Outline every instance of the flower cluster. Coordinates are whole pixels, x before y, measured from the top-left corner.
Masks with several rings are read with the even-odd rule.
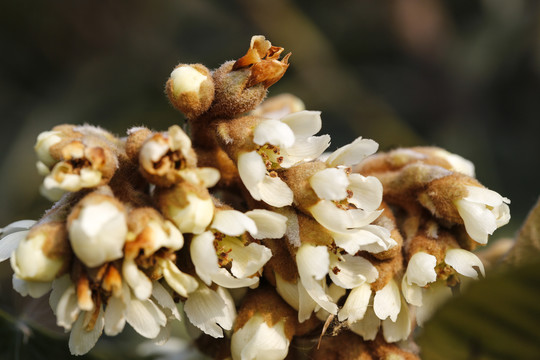
[[[509,222],[509,200],[482,186],[474,177],[474,167],[469,161],[438,148],[409,148],[379,154],[376,141],[360,138],[328,154],[330,135],[316,135],[322,128],[321,112],[304,110],[303,103],[291,94],[264,100],[268,88],[285,74],[290,54],[280,59],[283,49],[272,45],[262,36],[253,36],[247,54],[212,71],[200,64],[180,64],[173,70],[165,88],[171,104],[186,116],[190,131],[189,137],[177,124],[160,133],[143,127],[132,128],[121,138],[93,126],[60,125],[37,136],[38,171],[44,176],[42,193],[57,203],[38,221],[19,221],[2,229],[0,260],[11,259],[14,288],[23,295],[41,297],[50,291],[49,301],[59,326],[70,332],[70,352],[79,355],[90,351],[102,333],[114,337],[128,324],[142,336],[161,344],[168,340],[172,322],[180,320],[182,310],[202,338],[203,350],[217,358],[248,359],[281,359],[302,348],[313,358],[378,358],[392,356],[415,358],[419,355],[402,349],[393,343],[411,341],[413,327],[422,325],[435,309],[467,279],[484,276],[484,265],[472,251],[478,245],[484,245],[495,229]],[[318,348],[290,344],[320,338]]]

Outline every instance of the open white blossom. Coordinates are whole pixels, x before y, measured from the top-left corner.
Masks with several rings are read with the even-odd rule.
[[[489,189],[476,186],[466,186],[468,193],[464,198],[454,201],[460,215],[464,222],[466,231],[472,239],[481,244],[486,244],[488,240],[488,235],[490,235],[499,227],[508,223],[510,219],[510,213],[508,205],[510,200]]]
[[[260,277],[254,276],[261,272],[262,268],[272,255],[270,249],[255,242],[247,242],[243,236],[247,232],[255,238],[281,238],[285,232],[286,218],[279,214],[264,210],[257,210],[244,214],[235,210],[221,210],[216,212],[214,219],[210,227],[211,231],[207,231],[193,238],[190,247],[191,255],[197,274],[208,285],[214,283],[227,288],[237,288],[257,285]],[[259,235],[259,228],[263,231]]]
[[[409,261],[407,269],[402,279],[401,286],[402,292],[404,297],[408,303],[417,307],[416,315],[418,324],[421,326],[431,315],[438,306],[452,295],[451,290],[443,280],[438,280],[436,271],[437,261],[433,255],[421,251],[414,254]],[[480,274],[485,277],[484,266],[479,258],[471,252],[463,249],[451,249],[446,252],[444,263],[449,266],[455,271],[457,275],[475,279]]]
[[[329,144],[331,138],[327,135],[314,136],[321,128],[322,124],[319,112],[311,111],[300,111],[285,116],[279,120],[269,119],[262,121],[254,130],[254,143],[259,146],[257,150],[241,153],[238,157],[238,167],[240,178],[254,199],[263,201],[273,206],[278,207],[290,205],[293,199],[292,191],[273,171],[284,168],[288,168],[296,164],[315,159],[322,154]]]
[[[290,342],[285,335],[285,329],[284,320],[280,320],[276,324],[269,326],[262,315],[256,313],[239,329],[232,334],[231,341],[231,352],[233,360],[253,360],[257,359],[276,360],[284,359],[287,355]]]

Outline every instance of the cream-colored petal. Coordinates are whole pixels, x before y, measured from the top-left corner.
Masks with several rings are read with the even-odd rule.
[[[303,139],[305,138],[296,139],[295,143],[290,147],[281,149],[281,153],[283,157],[283,161],[279,164],[283,168],[288,168],[296,164],[313,160],[319,157],[327,149],[330,144],[330,135],[323,135],[321,136],[313,136]]]
[[[29,296],[33,298],[39,298],[41,297],[51,290],[52,282],[27,281],[19,278],[14,274],[12,278],[12,283],[13,289],[23,296]]]
[[[503,197],[496,192],[483,187],[475,186],[465,186],[468,192],[464,199],[468,201],[487,205],[491,207],[496,207],[502,205],[503,201]]]
[[[350,174],[349,179],[350,183],[349,188],[353,195],[348,201],[357,207],[367,211],[373,211],[379,208],[382,200],[383,190],[381,182],[375,177],[371,176],[365,177],[359,174]]]
[[[164,260],[159,263],[162,268],[163,275],[167,283],[173,290],[179,294],[184,297],[188,297],[189,294],[197,289],[198,285],[197,280],[193,277],[179,270],[177,266],[170,260]]]
[[[374,305],[373,307],[376,315],[382,320],[389,318],[393,321],[397,321],[396,320],[401,308],[401,297],[399,289],[395,281],[392,279],[380,290],[375,293],[374,300]]]
[[[291,128],[294,133],[296,137],[302,138],[306,138],[311,136],[315,134],[321,130],[322,126],[321,111],[309,111],[305,110],[289,114],[281,119],[281,122],[285,123]]]
[[[236,314],[234,307],[234,303],[228,292],[222,290],[214,291],[207,287],[201,283],[198,289],[189,296],[184,305],[184,310],[190,322],[205,333],[215,338],[219,338],[223,337],[223,329],[230,330],[234,321]]]
[[[451,266],[459,273],[465,276],[473,278],[478,278],[478,270],[485,277],[485,272],[483,264],[479,257],[471,252],[463,249],[451,249],[446,252],[445,259],[445,263]]]
[[[362,319],[364,316],[366,311],[372,294],[371,287],[368,283],[364,283],[351,290],[343,306],[340,310],[338,314],[338,320],[341,321],[347,320],[352,323]]]
[[[363,139],[359,137],[350,144],[344,146],[340,148],[335,151],[327,158],[326,163],[331,167],[342,165],[351,166],[359,163],[367,156],[375,153],[378,148],[378,144],[374,141],[370,139]]]
[[[324,227],[334,232],[344,232],[348,229],[359,228],[368,225],[376,219],[380,215],[381,211],[366,211],[359,209],[350,209],[346,210],[338,208],[332,201],[321,200],[316,204],[309,208],[309,210],[315,219]]]
[[[286,124],[278,120],[268,119],[263,121],[255,128],[253,142],[258,145],[270,144],[275,145],[282,147],[288,147],[293,145],[295,140],[295,136],[291,128]]]
[[[423,302],[423,288],[415,284],[411,284],[408,279],[406,274],[402,279],[401,286],[401,290],[404,297],[407,302],[412,305],[418,306],[422,306]]]
[[[300,279],[297,282],[298,292],[299,298],[298,321],[301,323],[309,319],[314,311],[316,311],[321,307],[313,298],[308,292]],[[328,308],[333,309],[333,306],[328,306]],[[324,286],[323,289],[324,292]]]
[[[233,360],[253,360],[257,359],[264,360],[277,360],[284,359],[287,355],[290,342],[285,335],[285,329],[283,320],[277,322],[270,327],[261,315],[255,314],[242,327],[233,333],[231,340],[231,352]]]
[[[366,245],[375,244],[382,242],[384,243],[385,239],[390,238],[390,232],[386,229],[379,226],[372,225],[368,225],[358,229],[353,229],[343,232],[332,232],[332,236],[337,246],[345,250],[349,254],[354,255],[360,250],[365,248]],[[387,250],[388,248],[383,249]]]
[[[261,209],[256,209],[244,213],[255,222],[257,230],[256,234],[250,233],[250,235],[255,239],[278,239],[284,236],[286,231],[287,223],[287,217],[272,211],[265,210]]]
[[[456,206],[459,213],[464,222],[465,228],[470,237],[477,242],[481,244],[486,244],[488,240],[488,235],[492,234],[497,228],[497,224],[495,219],[490,210],[485,207],[485,205],[471,202],[462,199],[456,201]]]
[[[192,261],[195,267],[196,272],[200,279],[208,285],[211,285],[212,279],[212,274],[217,273],[219,269],[218,260],[213,243],[215,238],[213,234],[209,231],[207,231],[199,235],[193,237],[190,246],[190,252]]]
[[[287,206],[291,205],[293,201],[293,193],[286,183],[278,177],[273,177],[265,174],[264,180],[258,185],[258,191],[260,195],[260,199],[269,205],[276,207],[280,207]]]
[[[133,259],[129,259],[125,258],[122,267],[122,271],[123,277],[132,289],[136,297],[141,300],[149,299],[152,291],[152,284],[151,280],[147,277],[145,273],[138,269],[137,265]]]
[[[56,279],[52,283],[52,289],[51,293],[49,297],[49,304],[54,314],[56,315],[56,310],[61,297],[64,293],[72,284],[71,280],[69,275],[65,274]]]
[[[297,283],[292,283],[284,280],[278,273],[274,273],[276,281],[276,290],[281,297],[292,307],[296,310],[298,310],[300,305],[299,300],[299,291]]]
[[[381,323],[381,321],[377,316],[374,311],[372,306],[368,306],[363,318],[360,320],[353,322],[348,322],[351,331],[363,337],[364,340],[369,341],[375,340],[377,334]]]
[[[214,168],[208,167],[199,167],[197,168],[188,168],[179,170],[178,174],[185,180],[197,186],[203,186],[207,188],[210,188],[216,185],[220,178],[220,174],[218,170]]]
[[[29,232],[28,230],[23,230],[19,231],[13,232],[3,236],[0,240],[0,263],[11,257],[13,253],[17,248],[22,240],[24,240]]]
[[[448,151],[441,149],[435,149],[434,154],[444,159],[449,162],[455,172],[456,171],[462,173],[471,177],[475,177],[475,169],[474,164],[470,161],[458,155],[450,153]]]
[[[257,228],[255,223],[250,217],[243,213],[239,211],[235,210],[220,210],[215,213],[211,228],[215,229],[224,234],[232,236],[239,236],[247,231],[250,233],[257,234]]]
[[[406,340],[409,336],[411,332],[412,328],[412,322],[410,317],[409,308],[402,298],[401,310],[398,315],[396,321],[392,321],[392,320],[388,318],[382,321],[382,325],[383,335],[386,341],[390,343]]]
[[[302,284],[307,292],[317,304],[326,310],[330,313],[335,314],[337,313],[337,305],[333,303],[323,287],[324,280],[328,272],[329,261],[329,255],[326,246],[315,246],[308,244],[303,244],[298,250],[296,257],[296,260],[300,277]]]
[[[69,348],[72,355],[81,355],[85,354],[92,349],[97,342],[102,333],[104,326],[104,320],[103,309],[101,308],[94,325],[93,329],[89,331],[86,330],[86,325],[92,315],[87,312],[82,312],[73,326],[69,340]]]
[[[105,309],[104,318],[105,322],[104,329],[105,334],[109,336],[114,336],[120,333],[124,329],[126,321],[125,313],[127,308],[123,300],[119,297],[111,296],[108,301]]]
[[[170,293],[161,285],[159,281],[153,281],[153,287],[152,296],[159,306],[161,306],[165,314],[169,318],[174,318],[181,321],[181,317],[177,307]]]
[[[212,274],[211,277],[213,282],[225,288],[231,289],[255,286],[259,281],[259,277],[243,278],[237,278],[232,275],[229,271],[223,268],[219,268],[217,272]]]
[[[77,297],[74,285],[70,283],[70,284],[62,293],[58,299],[57,305],[54,309],[55,314],[57,319],[57,325],[62,327],[66,330],[70,330],[73,324],[77,319],[81,310],[78,306]]]
[[[144,337],[152,339],[158,336],[161,327],[166,325],[167,321],[166,317],[164,314],[154,302],[150,300],[141,301],[135,298],[131,298],[131,300],[127,302],[126,319],[129,325],[139,334]]]
[[[435,267],[437,264],[437,260],[435,256],[434,256],[421,251],[414,254],[409,261],[407,266],[406,275],[409,283],[419,285],[417,286],[423,287],[430,283],[434,282],[438,276],[435,271]]]
[[[378,270],[366,259],[360,256],[354,256],[346,254],[338,255],[331,253],[330,256],[330,269],[329,273],[330,277],[335,284],[343,288],[351,289],[366,283],[372,283],[378,278]]]
[[[202,199],[193,193],[187,193],[186,197],[188,205],[182,208],[174,207],[170,207],[166,209],[167,213],[167,217],[171,219],[182,233],[188,233],[199,234],[206,230],[213,218],[214,214],[214,205],[212,200],[210,197]]]
[[[232,260],[231,273],[238,278],[245,278],[255,274],[262,270],[262,268],[271,257],[272,255],[271,250],[264,246],[256,243],[251,243],[246,246],[239,239],[233,238],[226,238],[222,240],[226,245],[226,247],[231,249],[229,256]]]
[[[240,178],[252,197],[256,200],[261,200],[261,197],[259,188],[259,184],[262,183],[266,175],[266,168],[262,157],[255,151],[242,153],[238,157],[237,166]]]
[[[349,180],[347,175],[343,169],[333,168],[327,168],[316,173],[310,177],[309,182],[312,188],[320,199],[327,200],[334,200],[338,201],[346,198],[348,194],[346,189],[349,185]]]

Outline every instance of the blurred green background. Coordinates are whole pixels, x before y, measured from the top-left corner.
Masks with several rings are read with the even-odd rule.
[[[184,119],[170,106],[164,94],[164,84],[175,64],[200,62],[212,68],[243,55],[248,48],[251,35],[264,34],[272,43],[292,52],[291,65],[285,77],[270,89],[270,95],[289,92],[303,99],[308,109],[322,111],[324,132],[332,135],[332,150],[360,136],[375,139],[383,151],[400,146],[438,145],[475,162],[478,179],[485,185],[511,199],[512,220],[510,224],[497,232],[495,237],[512,236],[539,195],[540,169],[540,2],[520,0],[401,0],[385,1],[351,0],[318,1],[302,0],[261,0],[93,1],[89,0],[65,1],[4,0],[0,5],[0,226],[21,218],[37,218],[51,205],[37,192],[41,179],[35,170],[34,141],[39,133],[61,123],[100,125],[121,136],[131,126],[144,125],[160,131]],[[3,305],[10,313],[30,306],[18,296],[12,297],[5,285],[0,290]],[[9,264],[1,267],[3,278],[9,277]]]

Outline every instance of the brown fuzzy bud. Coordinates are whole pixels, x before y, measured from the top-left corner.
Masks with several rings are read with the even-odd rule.
[[[172,72],[169,79],[166,84],[166,92],[171,103],[175,108],[185,114],[188,119],[193,119],[201,115],[208,110],[214,98],[214,83],[210,72],[203,64],[179,64]]]
[[[345,331],[335,336],[323,337],[318,347],[313,349],[310,353],[309,358],[315,360],[369,360],[374,359],[370,354],[370,352],[366,342],[363,341],[361,337],[351,332]]]
[[[152,135],[152,131],[147,128],[143,127],[133,127],[127,131],[128,136],[125,143],[125,148],[127,157],[133,162],[137,162],[139,158],[139,152],[142,146],[148,138]]]

